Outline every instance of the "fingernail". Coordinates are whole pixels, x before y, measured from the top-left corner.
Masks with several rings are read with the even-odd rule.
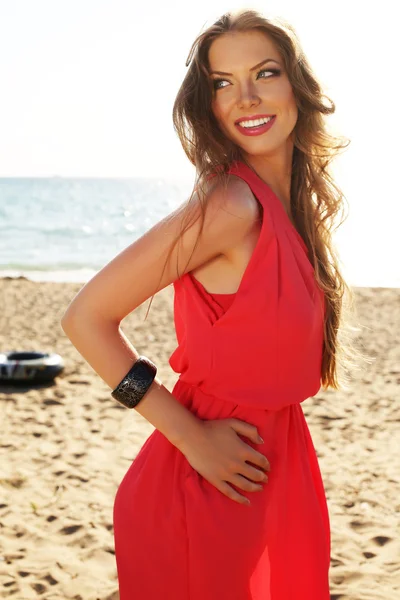
[[[264,441],[261,437],[261,436],[258,435],[259,444],[260,443],[264,443]]]

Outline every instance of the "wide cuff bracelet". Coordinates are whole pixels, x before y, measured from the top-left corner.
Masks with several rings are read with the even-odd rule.
[[[136,407],[148,390],[155,378],[157,371],[156,365],[145,356],[139,356],[130,370],[118,385],[111,393],[112,397],[129,409]]]

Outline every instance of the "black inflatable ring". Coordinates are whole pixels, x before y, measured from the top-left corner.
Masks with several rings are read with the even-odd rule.
[[[11,352],[0,353],[0,383],[22,383],[26,384],[31,383],[43,383],[51,381],[64,369],[64,363],[61,356],[53,353],[27,352],[20,352],[15,351]]]

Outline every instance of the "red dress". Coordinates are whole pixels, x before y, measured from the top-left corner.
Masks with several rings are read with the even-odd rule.
[[[170,357],[170,365],[180,376],[172,391],[175,398],[202,419],[237,418],[255,425],[264,441],[261,446],[244,439],[268,458],[271,466],[269,480],[259,492],[238,491],[250,499],[251,507],[242,505],[228,498],[193,469],[182,453],[156,429],[147,439],[119,486],[114,503],[114,528],[116,556],[121,600],[329,600],[330,528],[325,492],[315,450],[300,403],[319,392],[323,342],[324,296],[316,282],[305,244],[291,223],[279,199],[265,183],[243,162],[232,164],[231,172],[245,180],[263,208],[263,223],[259,238],[236,294],[224,295],[209,294],[190,272],[174,282],[174,317],[178,345]]]

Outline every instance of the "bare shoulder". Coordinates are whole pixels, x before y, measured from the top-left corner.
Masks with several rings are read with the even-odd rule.
[[[91,315],[102,320],[119,322],[151,296],[172,283],[180,276],[220,256],[226,255],[231,248],[238,246],[241,242],[253,229],[255,224],[259,219],[259,206],[248,185],[241,178],[231,175],[225,185],[213,180],[208,182],[204,207],[204,222],[201,228],[201,205],[199,197],[195,195],[157,223],[101,269],[79,292],[72,301],[63,317],[63,323],[76,316]],[[179,241],[172,250],[172,244],[178,237]],[[166,257],[171,249],[169,261]]]
[[[248,184],[242,179],[235,175],[230,175],[226,188],[226,192],[222,184],[216,185],[211,194],[215,194],[215,201],[222,209],[243,220],[244,227],[245,231],[252,227],[252,224],[259,219],[259,203],[255,198]]]

